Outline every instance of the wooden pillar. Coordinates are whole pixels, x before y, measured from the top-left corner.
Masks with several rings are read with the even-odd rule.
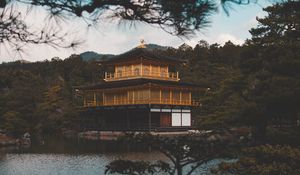
[[[127,101],[128,105],[130,102],[129,95],[129,91],[127,89]]]
[[[160,97],[159,101],[160,99],[160,105],[162,102],[162,92],[160,88]]]
[[[118,77],[117,66],[113,67],[115,68],[114,73],[114,77]]]
[[[135,90],[133,90],[133,100],[132,101],[134,105],[135,99]]]
[[[94,90],[93,95],[93,105],[96,106],[97,106],[96,92]]]
[[[159,67],[158,76],[161,77],[162,77],[161,74],[161,66],[157,66]]]
[[[151,103],[151,88],[149,87],[148,100],[149,106]]]
[[[140,76],[143,76],[143,66],[141,62],[140,67]]]
[[[151,124],[152,120],[151,122],[151,105],[149,105],[149,110],[148,108],[149,112],[148,110],[149,114],[148,118],[149,116],[149,122],[148,120],[149,124],[149,132],[151,132],[151,126],[152,128]]]
[[[182,91],[180,91],[180,101],[179,101],[181,105],[182,103]]]
[[[152,65],[150,63],[150,76],[152,76]]]
[[[122,77],[127,76],[125,70],[125,64],[122,68]]]
[[[192,94],[193,93],[189,92],[189,104],[192,104]]]
[[[103,107],[105,104],[105,95],[103,91],[102,93],[102,99]]]
[[[172,75],[170,76],[169,70],[169,66],[165,67],[167,68],[167,71],[165,72],[167,72],[165,76],[165,77],[169,78],[173,76]]]
[[[172,103],[172,99],[173,93],[172,95],[172,90],[170,90],[170,104],[174,104]]]

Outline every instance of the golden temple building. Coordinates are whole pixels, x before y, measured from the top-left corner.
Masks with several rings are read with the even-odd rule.
[[[92,115],[97,117],[95,129],[109,131],[177,131],[187,130],[192,128],[192,109],[202,106],[199,99],[195,100],[193,94],[205,89],[197,85],[180,81],[180,74],[176,71],[176,67],[182,65],[183,61],[173,58],[160,55],[145,47],[143,42],[142,45],[122,54],[112,57],[100,62],[107,70],[103,75],[104,82],[97,84],[75,87],[77,94],[81,94],[82,98],[82,110],[86,116]]]

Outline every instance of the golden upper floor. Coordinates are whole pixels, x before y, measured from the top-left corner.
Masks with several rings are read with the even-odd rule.
[[[146,48],[136,48],[132,50],[120,55],[115,56],[109,59],[102,62],[106,69],[107,70],[104,75],[104,80],[108,82],[109,81],[115,81],[133,79],[141,78],[162,80],[173,81],[178,81],[180,80],[178,71],[175,71],[175,66],[182,62],[181,61],[173,58],[160,55]]]
[[[138,78],[146,78],[164,80],[175,81],[179,81],[179,73],[177,72],[173,72],[169,71],[169,67],[164,65],[155,65],[142,63],[140,64],[136,64],[132,63],[134,64],[121,65],[115,66],[113,72],[105,72],[104,80],[107,81],[125,80],[129,79]]]

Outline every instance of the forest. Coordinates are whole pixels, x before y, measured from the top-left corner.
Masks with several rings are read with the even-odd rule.
[[[179,68],[182,81],[194,82],[209,87],[210,91],[199,97],[204,105],[196,112],[196,126],[200,129],[213,129],[228,128],[236,126],[251,126],[257,139],[270,139],[276,135],[283,139],[271,140],[281,142],[300,142],[289,138],[285,135],[292,137],[298,134],[293,128],[297,126],[297,120],[300,120],[300,99],[299,18],[299,2],[291,2],[279,4],[263,9],[269,14],[265,17],[256,19],[260,25],[249,30],[252,36],[242,45],[236,45],[229,41],[222,46],[217,43],[211,44],[201,39],[195,47],[183,44],[177,48],[169,48],[165,50],[154,50],[157,52],[173,57],[184,59],[188,63]],[[72,55],[65,59],[55,58],[43,61],[31,63],[24,63],[19,61],[0,64],[0,129],[9,132],[13,135],[17,136],[26,132],[42,134],[59,134],[64,129],[80,130],[82,118],[78,114],[78,110],[75,101],[72,87],[85,84],[98,83],[102,82],[103,72],[102,67],[94,61],[85,61],[78,55]]]
[[[221,153],[228,145],[235,151],[240,150],[238,162],[222,163],[214,170],[213,174],[262,174],[266,175],[299,174],[300,154],[299,148],[300,142],[300,37],[300,1],[285,1],[262,9],[268,14],[261,18],[257,18],[258,25],[250,30],[251,38],[247,40],[241,45],[237,45],[229,41],[222,45],[217,43],[211,44],[204,40],[200,40],[193,48],[185,43],[176,48],[155,49],[154,52],[176,58],[183,59],[186,63],[177,68],[181,76],[181,81],[192,82],[210,88],[205,93],[199,94],[198,98],[202,103],[201,108],[197,109],[194,116],[195,126],[200,130],[210,130],[222,132],[237,127],[245,127],[250,128],[253,135],[254,145],[250,147],[241,145],[237,148],[227,143],[208,142],[206,138],[190,139],[193,137],[187,137],[175,139],[159,139],[147,136],[136,140],[152,146],[169,157],[174,166],[164,162],[134,162],[118,160],[112,162],[106,166],[106,173],[137,174],[156,174],[158,169],[164,172],[182,174],[184,167],[192,162],[197,164],[191,167],[190,175],[199,166],[210,160],[228,156]],[[46,135],[61,135],[65,131],[72,131],[79,132],[85,129],[82,124],[86,123],[85,116],[80,115],[79,109],[73,87],[77,86],[103,82],[104,68],[95,60],[85,60],[79,55],[72,55],[64,59],[56,57],[49,60],[27,63],[23,61],[8,62],[0,64],[0,131],[17,138],[27,132],[37,136]],[[185,149],[188,145],[189,149]]]

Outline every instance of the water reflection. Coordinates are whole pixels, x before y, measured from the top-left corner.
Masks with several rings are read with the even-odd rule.
[[[91,175],[98,175],[102,174],[106,164],[109,162],[109,159],[104,158],[100,155],[74,155],[52,154],[6,154],[0,163],[0,174],[3,175],[57,175],[78,175],[82,174]]]
[[[113,160],[120,159],[139,160],[150,161],[163,160],[167,161],[168,160],[165,156],[158,152],[152,151],[136,145],[130,145],[120,142],[104,142],[100,143],[92,142],[82,142],[59,140],[56,139],[55,142],[47,142],[44,146],[37,145],[33,145],[29,148],[21,148],[10,150],[11,149],[6,150],[6,153],[0,151],[0,175],[100,175],[104,174],[105,168],[106,165]],[[194,173],[194,175],[201,174],[206,174],[211,166],[215,166],[220,160],[214,160],[203,166]]]
[[[0,153],[0,175],[99,175],[104,174],[105,166],[113,160],[119,159],[140,160],[150,161],[161,160],[167,160],[162,154],[148,150],[139,146],[131,145],[119,142],[86,142],[68,141],[57,139],[53,142],[49,141],[44,145],[33,145],[29,148],[24,148],[12,147],[3,149]]]
[[[0,156],[0,175],[84,175],[99,175],[104,174],[105,166],[111,161],[120,158],[125,158],[133,160],[148,160],[153,161],[159,159],[165,159],[162,155],[156,152],[146,153],[132,153],[125,153],[121,154],[117,153],[103,154],[79,154],[75,155],[71,154],[35,154],[31,153],[21,154],[11,154],[11,153]]]

